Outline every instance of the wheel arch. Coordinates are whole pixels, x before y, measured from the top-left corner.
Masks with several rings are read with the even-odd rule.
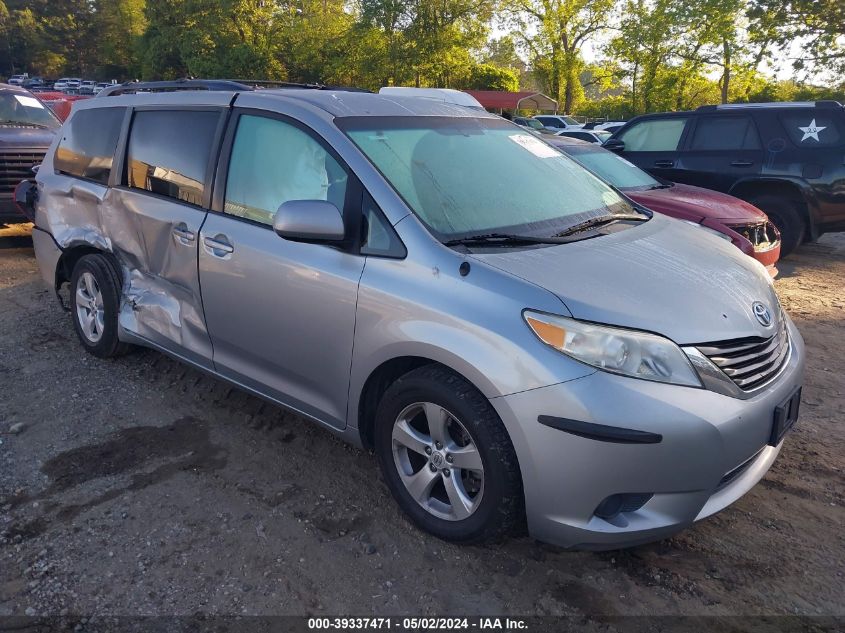
[[[74,268],[76,264],[84,255],[95,254],[103,255],[120,275],[120,269],[116,259],[112,252],[103,250],[85,242],[79,242],[65,247],[56,265],[55,278],[56,289],[58,290],[62,285],[70,280]]]
[[[62,254],[57,261],[54,280],[54,287],[58,300],[64,308],[68,309],[60,293],[62,287],[65,283],[69,283],[76,263],[84,256],[93,254],[102,255],[112,268],[119,288],[122,284],[123,277],[119,263],[113,253],[94,246],[86,242],[77,242],[63,248]]]
[[[759,195],[767,195],[782,196],[794,202],[806,225],[809,234],[815,239],[817,235],[815,216],[813,210],[812,196],[810,196],[801,182],[789,179],[757,178],[752,178],[738,181],[728,193],[738,198],[751,202]]]
[[[443,359],[434,359],[431,355],[409,355],[397,356],[384,361],[371,371],[364,382],[354,410],[359,437],[362,445],[368,448],[373,448],[373,435],[376,410],[383,394],[401,376],[417,368],[428,365],[438,365],[464,379],[478,391],[483,397],[487,397],[484,389],[480,388],[477,382],[448,362]]]

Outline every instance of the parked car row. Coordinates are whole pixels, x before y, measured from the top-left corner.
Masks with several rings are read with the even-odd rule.
[[[213,89],[107,96],[78,103],[37,173],[37,186],[22,182],[17,198],[34,218],[33,242],[44,281],[56,289],[67,286],[71,320],[83,348],[97,357],[115,357],[133,344],[159,349],[314,421],[352,443],[373,447],[390,494],[414,524],[444,539],[463,543],[496,539],[526,525],[533,537],[566,546],[604,550],[663,538],[728,506],[753,487],[771,467],[797,418],[805,363],[802,337],[780,305],[764,268],[704,221],[696,203],[688,205],[686,223],[649,210],[673,193],[694,197],[593,146],[554,136],[537,136],[500,117],[433,99],[315,89],[257,90],[216,82]],[[710,202],[728,227],[736,203],[717,195]]]
[[[97,82],[93,80],[87,80],[67,77],[56,80],[51,80],[36,76],[31,77],[25,74],[11,76],[7,84],[22,87],[34,92],[47,91],[54,91],[72,95],[83,95],[92,96],[97,94],[105,88],[111,86],[115,82]]]

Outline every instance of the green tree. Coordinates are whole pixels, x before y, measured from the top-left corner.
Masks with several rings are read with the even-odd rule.
[[[510,0],[510,10],[515,24],[530,55],[532,66],[537,74],[543,78],[551,97],[557,99],[564,112],[571,112],[584,93],[579,78],[584,66],[581,49],[598,34],[606,29],[609,15],[613,9],[616,0]]]
[[[140,76],[141,70],[139,45],[147,26],[144,12],[145,0],[92,0],[94,9],[93,22],[97,37],[98,68],[95,74],[101,79],[126,79]]]
[[[840,75],[845,71],[845,2],[841,0],[752,0],[749,14],[752,20],[752,28],[756,31],[761,31],[768,35],[771,42],[785,52],[794,40],[801,42],[805,56],[793,60],[793,67],[797,70],[811,71],[818,70],[830,72],[833,76]]]
[[[468,77],[458,86],[463,89],[492,90],[514,92],[519,90],[519,76],[516,71],[509,68],[505,68],[491,64],[476,64],[471,67]]]

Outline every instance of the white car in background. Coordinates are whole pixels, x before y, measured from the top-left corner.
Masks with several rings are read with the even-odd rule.
[[[604,130],[610,132],[611,134],[622,128],[626,123],[625,121],[606,121],[608,122],[601,123],[594,126],[593,130]]]
[[[581,128],[583,124],[580,123],[571,116],[559,114],[553,115],[537,115],[532,118],[539,121],[546,128],[554,130],[561,130]]]
[[[69,82],[74,81],[72,78],[61,78],[55,82],[52,88],[57,91],[62,91],[66,90],[69,86]],[[78,82],[80,80],[74,80]]]

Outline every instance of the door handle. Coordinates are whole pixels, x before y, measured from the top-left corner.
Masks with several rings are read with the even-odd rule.
[[[196,237],[195,233],[189,230],[185,224],[179,224],[172,229],[172,233],[177,243],[184,245],[190,245],[194,242]]]
[[[730,163],[731,166],[736,167],[749,167],[753,165],[753,161],[741,160],[735,160]]]
[[[213,238],[207,237],[203,237],[203,243],[210,254],[217,257],[224,258],[234,251],[234,247],[228,240],[225,235],[219,234]]]
[[[660,168],[670,168],[674,166],[674,161],[672,160],[658,160],[654,162],[654,166]]]

